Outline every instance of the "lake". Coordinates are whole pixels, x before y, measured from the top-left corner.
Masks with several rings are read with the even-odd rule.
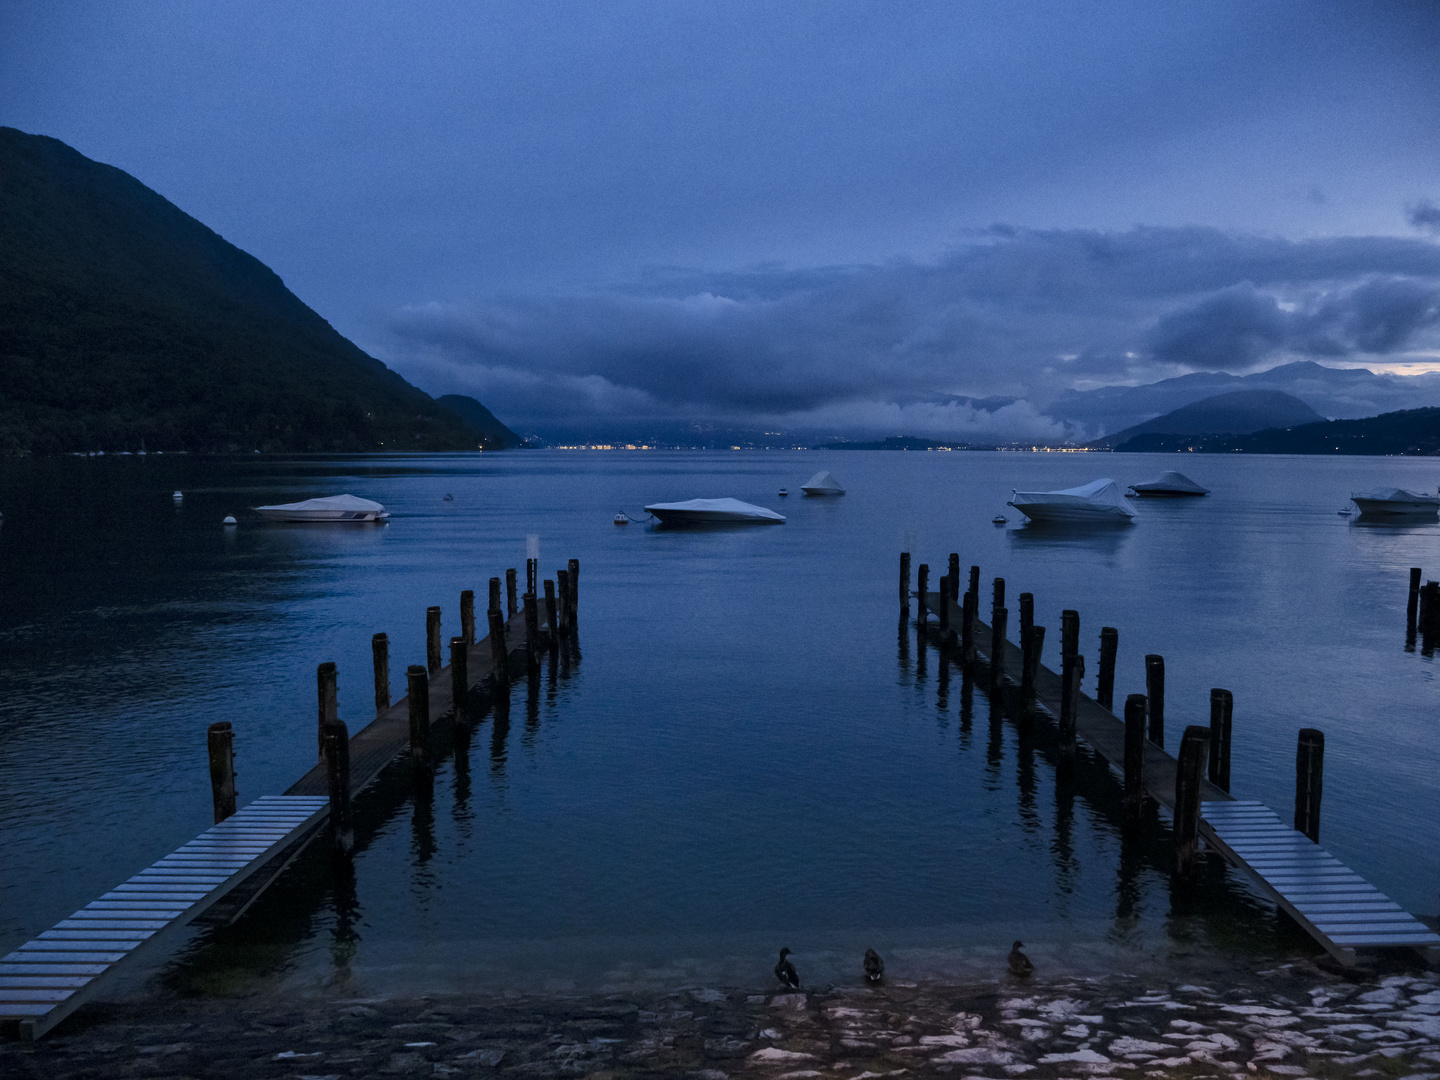
[[[882,951],[894,976],[952,977],[999,970],[1015,937],[1046,970],[1104,971],[1259,964],[1315,950],[1230,872],[1212,867],[1193,894],[1171,893],[1165,820],[1125,838],[1103,776],[1060,790],[1044,740],[1025,739],[897,626],[897,555],[908,549],[938,577],[951,550],[989,581],[1005,576],[1010,598],[1032,591],[1055,667],[1061,608],[1078,609],[1092,692],[1101,625],[1119,628],[1116,698],[1144,690],[1143,654],[1165,655],[1170,746],[1187,723],[1207,723],[1211,686],[1234,691],[1233,793],[1291,813],[1297,729],[1317,726],[1327,735],[1321,841],[1384,892],[1422,916],[1440,908],[1440,820],[1434,812],[1440,733],[1433,658],[1404,647],[1407,568],[1440,575],[1440,525],[1374,526],[1339,515],[1351,491],[1387,485],[1432,490],[1440,471],[1429,459],[1195,456],[1177,464],[1214,493],[1205,499],[1140,500],[1133,528],[1078,534],[1029,529],[1005,503],[1011,488],[1054,489],[1113,475],[1123,486],[1177,466],[1175,456],[975,452],[531,451],[455,456],[69,458],[8,463],[0,473],[0,644],[6,690],[0,729],[0,946],[15,946],[192,837],[211,823],[204,729],[218,719],[234,724],[240,802],[286,789],[315,759],[315,665],[338,663],[340,715],[354,731],[373,716],[370,635],[389,633],[392,688],[424,653],[426,606],[442,606],[444,637],[459,632],[458,594],[525,562],[528,536],[539,537],[541,577],[581,560],[579,656],[515,690],[508,726],[486,718],[425,791],[392,781],[370,799],[352,874],[319,857],[302,861],[233,928],[197,930],[161,978],[184,988],[573,988],[702,980],[764,985],[779,946],[790,946],[806,980],[849,979],[867,945]],[[674,532],[611,520],[650,502],[729,495],[786,513],[785,526]],[[382,501],[395,515],[383,526],[267,526],[246,508],[342,491]],[[819,468],[833,470],[849,494],[826,500],[800,498],[799,485]]]

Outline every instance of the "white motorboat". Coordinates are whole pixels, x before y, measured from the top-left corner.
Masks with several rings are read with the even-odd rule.
[[[829,471],[819,471],[802,486],[803,493],[807,496],[838,496],[847,493]]]
[[[1211,490],[1198,484],[1177,471],[1168,471],[1153,480],[1134,484],[1130,488],[1137,497],[1168,497],[1203,496],[1208,494]]]
[[[1009,504],[1035,523],[1057,523],[1128,524],[1135,516],[1135,511],[1126,504],[1119,488],[1113,479],[1103,478],[1079,487],[1046,492],[1029,492],[1013,491]]]
[[[1359,509],[1361,518],[1400,517],[1427,517],[1434,520],[1440,513],[1440,495],[1426,494],[1404,489],[1384,489],[1366,493],[1352,494],[1351,499]]]
[[[731,498],[716,499],[694,499],[682,502],[652,504],[646,506],[645,510],[667,525],[726,524],[784,524],[787,518],[766,508]]]
[[[267,520],[289,522],[329,523],[376,522],[388,519],[389,514],[380,503],[347,494],[316,498],[294,503],[262,506],[252,508]]]

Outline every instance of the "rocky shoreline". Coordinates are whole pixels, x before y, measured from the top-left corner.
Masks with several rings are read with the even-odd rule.
[[[1243,985],[1201,985],[1117,976],[954,985],[890,983],[774,993],[689,987],[666,993],[485,997],[470,995],[352,999],[200,999],[91,1006],[40,1044],[0,1044],[0,1075],[55,1080],[108,1077],[333,1080],[364,1077],[658,1077],[870,1080],[882,1076],[1052,1080],[1098,1076],[1215,1078],[1234,1076],[1437,1080],[1440,1076],[1440,975],[1424,970],[1356,980],[1305,960],[1247,976]]]

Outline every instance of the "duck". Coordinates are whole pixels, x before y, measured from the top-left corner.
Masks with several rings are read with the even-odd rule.
[[[882,979],[884,968],[884,961],[873,948],[867,948],[863,960],[864,969],[867,981],[871,983],[879,983]]]
[[[781,948],[779,955],[779,959],[774,969],[777,978],[790,989],[800,989],[800,983],[797,972],[794,966],[786,957],[792,952],[787,948]]]
[[[1008,967],[1013,976],[1023,978],[1034,974],[1034,965],[1022,951],[1023,943],[1016,939],[1008,956]]]

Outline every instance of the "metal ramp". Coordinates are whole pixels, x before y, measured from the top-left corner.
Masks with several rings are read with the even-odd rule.
[[[175,936],[181,929],[299,837],[319,825],[329,814],[328,797],[267,796],[259,799],[12,952],[0,959],[0,1024],[15,1028],[23,1039],[38,1039],[97,992],[109,976],[128,960]]]
[[[1440,960],[1440,936],[1305,835],[1285,824],[1272,810],[1257,801],[1202,802],[1201,832],[1209,844],[1251,877],[1255,884],[1343,964],[1355,964],[1357,948],[1407,947],[1422,951],[1432,963]]]

